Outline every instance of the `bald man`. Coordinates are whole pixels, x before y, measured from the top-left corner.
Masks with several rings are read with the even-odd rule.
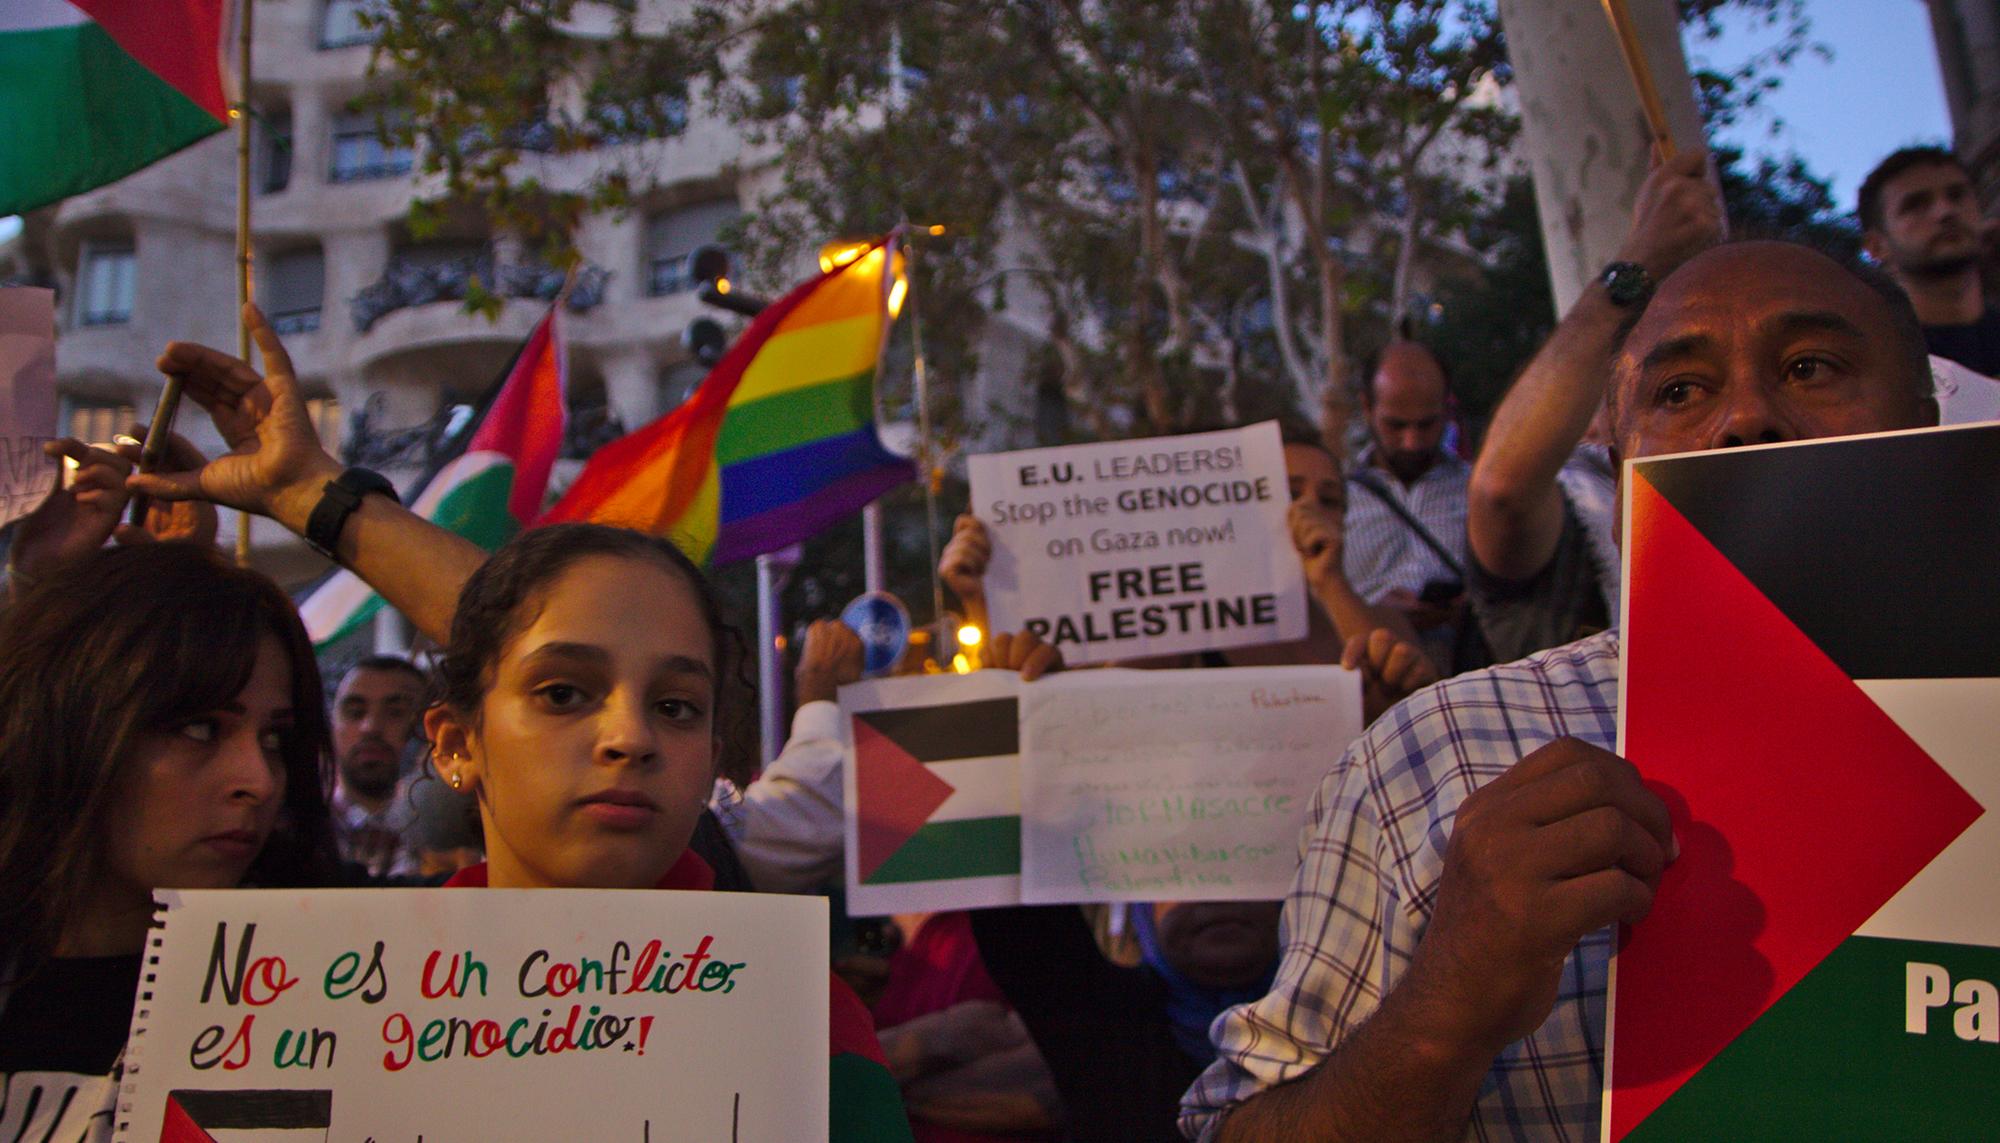
[[[1363,401],[1371,438],[1349,476],[1343,552],[1344,569],[1350,584],[1365,601],[1402,610],[1422,637],[1424,648],[1443,674],[1485,664],[1468,660],[1456,645],[1464,609],[1467,558],[1466,527],[1470,465],[1442,447],[1448,420],[1448,380],[1442,364],[1431,352],[1414,342],[1400,341],[1390,344],[1368,375]]]
[[[1283,911],[1285,945],[1275,985],[1264,999],[1226,1011],[1211,1028],[1220,1057],[1184,1098],[1182,1128],[1193,1138],[1225,1141],[1589,1140],[1598,1136],[1607,968],[1616,922],[1642,922],[1661,873],[1677,852],[1666,807],[1613,750],[1619,685],[1619,634],[1613,630],[1429,687],[1383,715],[1335,767],[1315,798],[1306,828],[1305,858]],[[1937,422],[1921,332],[1907,298],[1892,284],[1800,246],[1769,242],[1723,245],[1693,257],[1663,281],[1614,351],[1610,427],[1622,455],[1636,457],[1919,427]]]

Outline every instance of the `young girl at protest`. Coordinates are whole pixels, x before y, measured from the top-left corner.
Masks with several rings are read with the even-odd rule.
[[[260,574],[231,566],[212,549],[188,543],[156,543],[94,552],[43,570],[34,587],[19,592],[0,624],[0,1084],[0,1139],[107,1140],[156,888],[324,885],[337,863],[325,803],[331,743],[310,642],[287,597]]]
[[[749,701],[740,636],[722,621],[713,591],[697,568],[668,541],[594,524],[529,530],[488,559],[475,546],[398,507],[387,495],[363,495],[331,540],[337,556],[444,645],[441,700],[426,715],[437,773],[447,784],[478,796],[488,861],[459,872],[450,886],[711,889],[713,870],[687,846],[725,750],[744,748]],[[221,352],[176,342],[161,359],[161,369],[186,377],[187,395],[208,408],[233,451],[196,472],[132,478],[132,488],[169,500],[199,497],[271,516],[302,535],[340,466],[319,447],[282,346],[253,308],[247,315],[265,360],[265,377]],[[830,976],[833,1140],[908,1140],[910,1130],[865,1009],[846,986]]]

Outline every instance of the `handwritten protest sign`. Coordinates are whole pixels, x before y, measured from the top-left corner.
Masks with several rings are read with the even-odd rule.
[[[856,915],[988,907],[1019,902],[1020,824],[1017,693],[1021,684],[1013,672],[980,671],[970,675],[919,676],[868,681],[840,688],[839,698],[850,733],[850,749],[844,774],[847,908]]]
[[[1327,667],[1272,667],[1222,670],[1088,672],[1022,688],[1022,897],[1027,902],[1278,899],[1286,895],[1298,863],[1298,839],[1313,791],[1363,725],[1358,673]]]
[[[990,531],[994,550],[985,581],[991,625],[1001,631],[1030,630],[1060,647],[1071,665],[1302,639],[1307,622],[1304,577],[1287,530],[1288,489],[1278,428],[1269,422],[1245,428],[1175,437],[1048,448],[969,457],[973,507]]]
[[[1681,854],[1664,872],[1647,919],[1631,929],[1612,962],[1603,1139],[1616,1141],[1984,1139],[2000,1119],[2000,912],[1991,890],[2000,859],[2000,715],[2000,426],[1986,425],[1703,453],[1634,462],[1624,478],[1627,529],[1620,748],[1668,807]]]
[[[852,737],[846,776],[848,908],[857,915],[1018,904],[1173,899],[1255,900],[1282,897],[1297,863],[1297,839],[1313,789],[1361,727],[1359,676],[1333,667],[1285,667],[1194,671],[1102,671],[1059,674],[1025,685],[1011,671],[884,680],[843,687],[839,695]]]
[[[160,892],[167,909],[142,978],[120,1098],[116,1138],[123,1143],[238,1137],[396,1141],[701,1140],[786,1142],[827,1138],[828,1061],[827,912],[824,898],[648,891],[372,890]]]
[[[0,525],[13,520],[37,507],[53,486],[57,465],[43,454],[42,445],[52,439],[56,416],[53,291],[37,287],[0,288]]]

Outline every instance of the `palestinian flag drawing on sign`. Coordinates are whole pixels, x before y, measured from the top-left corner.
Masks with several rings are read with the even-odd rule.
[[[841,701],[850,734],[850,755],[845,777],[848,909],[856,915],[982,907],[1018,903],[1021,829],[1019,781],[1017,675],[984,670],[968,676],[947,675],[880,680],[842,688]]]
[[[1621,749],[1669,805],[1682,855],[1665,873],[1650,916],[1628,933],[1612,965],[1603,1137],[1606,1141],[1990,1138],[2000,1111],[2000,911],[1993,880],[2000,847],[2000,738],[2000,424],[1664,457],[1633,463],[1626,475],[1627,554]]]
[[[278,1143],[285,1141],[321,1143],[328,1138],[331,1121],[332,1090],[202,1090],[182,1089],[169,1092],[159,1143]]]

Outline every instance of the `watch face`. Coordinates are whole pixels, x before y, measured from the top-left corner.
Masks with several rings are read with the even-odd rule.
[[[1627,306],[1644,299],[1652,293],[1652,281],[1644,268],[1631,263],[1618,263],[1607,268],[1603,275],[1603,282],[1612,301],[1621,306]]]

